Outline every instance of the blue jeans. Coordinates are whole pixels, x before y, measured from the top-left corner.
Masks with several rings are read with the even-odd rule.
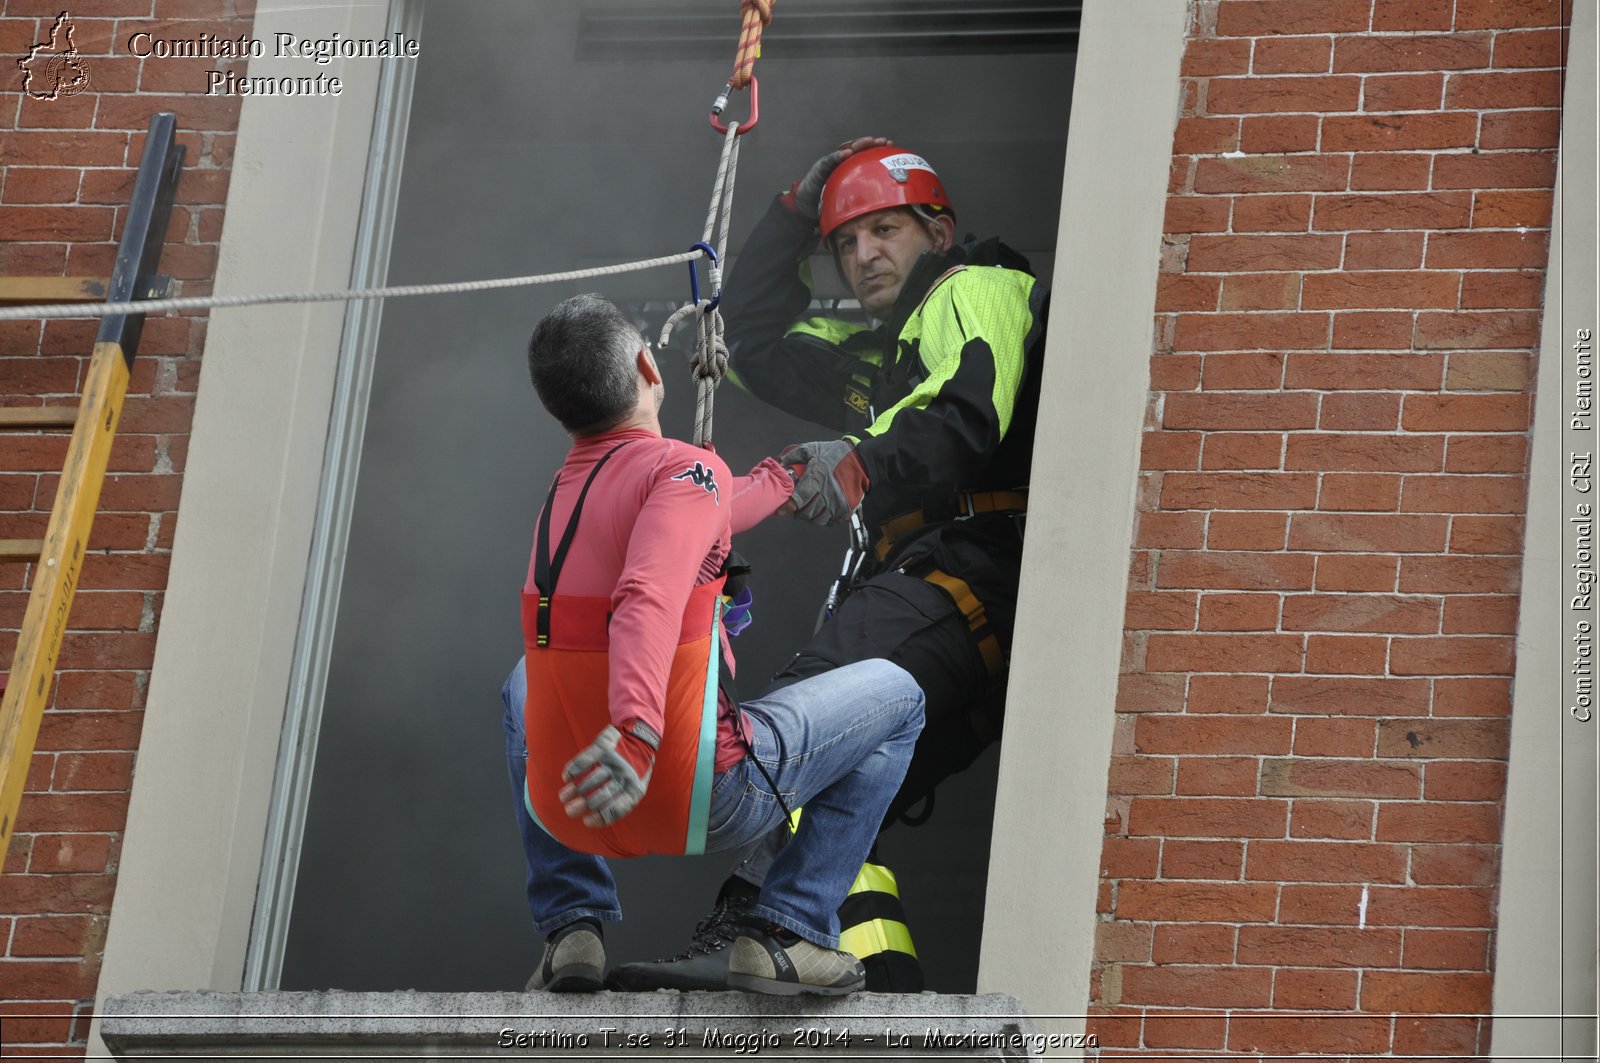
[[[752,913],[825,947],[838,947],[838,910],[869,851],[887,807],[900,786],[923,723],[924,694],[906,671],[886,661],[874,659],[851,664],[791,685],[742,705],[750,720],[750,743],[771,784],[748,756],[713,779],[706,851],[735,850],[772,832],[785,818],[777,795],[792,809],[805,806],[798,831],[773,859]],[[525,669],[520,661],[503,686],[507,755],[517,819],[528,864],[527,897],[535,927],[544,934],[579,919],[618,920],[622,915],[614,881],[602,857],[574,852],[550,837],[531,820],[524,803],[526,757],[523,708],[526,695]]]

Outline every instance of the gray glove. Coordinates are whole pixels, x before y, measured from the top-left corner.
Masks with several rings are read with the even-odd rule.
[[[782,465],[794,467],[798,475],[791,499],[796,507],[795,517],[815,523],[836,525],[847,521],[860,504],[871,483],[853,443],[843,439],[812,442],[793,446],[785,450],[778,459]]]
[[[801,179],[795,182],[787,195],[794,211],[814,223],[820,219],[822,193],[829,177],[845,159],[856,152],[872,147],[889,145],[889,140],[879,137],[862,137],[843,143],[836,149],[818,159]]]
[[[565,765],[563,776],[568,782],[558,794],[568,815],[575,818],[582,815],[584,825],[592,828],[604,826],[623,818],[636,807],[647,791],[660,738],[649,726],[636,719],[626,734],[608,724],[589,745]]]

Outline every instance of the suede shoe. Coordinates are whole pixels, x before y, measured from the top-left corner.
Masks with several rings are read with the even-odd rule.
[[[844,996],[864,988],[866,977],[864,965],[851,953],[821,947],[775,924],[769,924],[763,929],[748,927],[742,929],[731,950],[728,981],[730,987],[761,994],[788,996],[805,994]]]
[[[606,987],[616,991],[645,992],[664,989],[721,991],[728,989],[729,949],[739,932],[739,922],[754,904],[759,894],[759,888],[735,876],[730,876],[723,884],[712,912],[697,925],[691,943],[684,951],[669,959],[622,964],[614,968],[606,979]]]
[[[541,963],[526,985],[526,991],[573,992],[594,992],[602,989],[605,954],[601,930],[597,923],[584,919],[565,925],[547,936]]]

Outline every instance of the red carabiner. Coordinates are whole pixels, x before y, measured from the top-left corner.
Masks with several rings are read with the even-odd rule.
[[[742,136],[755,128],[759,119],[759,102],[758,79],[752,74],[749,80],[750,112],[748,122],[740,125],[735,135]],[[710,113],[710,124],[720,134],[726,135],[729,127],[720,120],[720,115],[727,102],[728,94],[733,90],[730,83],[718,97]]]

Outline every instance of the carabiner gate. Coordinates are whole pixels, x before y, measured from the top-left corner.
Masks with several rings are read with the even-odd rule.
[[[703,308],[702,313],[707,313],[716,308],[720,301],[721,289],[720,269],[715,249],[707,242],[695,242],[689,250],[702,250],[709,259],[708,276],[711,287],[711,295],[708,305]],[[697,261],[692,259],[687,263],[691,282],[691,300],[693,305],[698,306],[700,302]]]
[[[734,90],[731,81],[723,87],[713,104],[709,118],[711,126],[720,134],[726,135],[729,127],[719,119],[727,104],[729,97]],[[759,95],[757,78],[752,74],[749,80],[750,112],[748,122],[740,125],[735,135],[741,137],[756,127],[759,119]]]

